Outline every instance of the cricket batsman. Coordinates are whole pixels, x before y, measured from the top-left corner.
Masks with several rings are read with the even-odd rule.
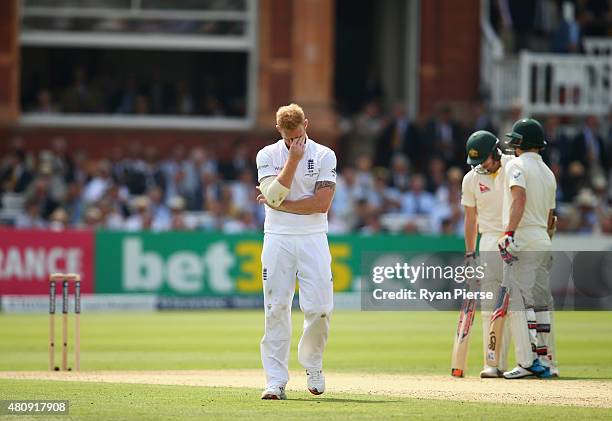
[[[467,162],[473,168],[463,177],[461,202],[465,210],[465,222],[464,226],[466,254],[465,259],[467,265],[483,265],[485,269],[485,275],[481,282],[481,291],[497,292],[502,282],[502,262],[499,257],[497,243],[499,238],[503,235],[502,210],[505,172],[504,168],[513,156],[502,154],[500,143],[496,136],[484,129],[473,133],[466,142]],[[484,367],[480,374],[480,378],[495,378],[502,377],[502,373],[507,367],[507,354],[509,339],[507,325],[503,332],[502,345],[498,367],[487,366],[486,356],[489,339],[489,324],[493,303],[481,300],[481,314],[483,329],[484,361]],[[478,232],[481,236],[479,246],[479,256],[477,262],[476,247]]]
[[[257,201],[265,205],[264,240],[261,258],[265,314],[265,333],[261,342],[261,357],[267,380],[267,386],[262,395],[262,399],[286,399],[285,387],[289,379],[288,367],[291,336],[291,306],[295,289],[296,276],[299,283],[299,303],[305,317],[302,336],[298,346],[298,360],[306,370],[308,391],[317,396],[325,391],[325,378],[322,370],[323,354],[328,337],[331,313],[333,309],[333,288],[331,268],[331,257],[326,233],[328,228],[327,215],[335,192],[336,174],[336,157],[333,151],[309,138],[306,132],[308,122],[301,107],[295,104],[279,107],[276,116],[276,127],[282,138],[276,142],[261,149],[256,158],[260,194]]]
[[[540,123],[534,119],[527,118],[516,121],[508,135],[508,145],[515,150],[516,157],[506,165],[505,178],[503,216],[505,231],[498,243],[499,252],[505,264],[502,284],[508,288],[510,296],[509,319],[511,331],[515,341],[517,366],[502,375],[507,379],[534,377],[546,378],[555,375],[554,352],[551,331],[552,298],[549,283],[549,272],[551,260],[551,240],[555,224],[554,211],[555,207],[556,181],[552,172],[543,161],[540,152],[545,146],[544,131]]]

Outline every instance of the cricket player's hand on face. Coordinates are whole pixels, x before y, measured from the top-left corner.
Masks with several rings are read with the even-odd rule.
[[[299,162],[304,155],[306,140],[306,135],[304,135],[292,140],[289,149],[289,159],[295,162]]]
[[[498,248],[502,259],[506,264],[511,264],[518,259],[517,255],[519,248],[515,241],[513,231],[508,231],[499,239],[498,244]]]

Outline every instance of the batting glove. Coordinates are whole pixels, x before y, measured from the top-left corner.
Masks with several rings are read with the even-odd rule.
[[[464,265],[466,268],[469,267],[475,268],[479,266],[479,260],[475,252],[467,252],[464,257]],[[466,274],[467,279],[467,283],[470,288],[480,288],[480,280],[473,275],[469,276]]]
[[[515,241],[514,236],[514,231],[508,231],[498,240],[498,248],[502,259],[505,263],[510,264],[518,259],[517,254],[519,250],[518,246]]]

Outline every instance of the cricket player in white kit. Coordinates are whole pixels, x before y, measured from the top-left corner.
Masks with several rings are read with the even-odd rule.
[[[481,282],[480,290],[497,293],[502,281],[502,261],[499,256],[497,242],[503,234],[502,211],[505,173],[504,168],[513,156],[502,154],[499,141],[496,136],[487,131],[482,130],[473,133],[466,142],[467,162],[473,168],[463,177],[461,202],[465,210],[465,226],[466,265],[484,265],[485,275]],[[507,354],[509,339],[508,325],[506,324],[503,332],[502,345],[498,367],[489,367],[486,362],[487,347],[489,342],[489,325],[493,304],[490,300],[481,300],[481,314],[483,330],[483,345],[484,367],[480,374],[480,378],[500,378],[507,365]],[[479,256],[476,255],[477,233],[480,233]]]
[[[542,378],[551,377],[554,373],[554,343],[551,333],[551,320],[552,300],[549,283],[549,271],[551,260],[551,238],[554,231],[555,219],[554,215],[556,190],[556,181],[552,172],[543,161],[539,153],[546,145],[543,128],[537,120],[525,118],[515,122],[508,144],[515,149],[516,158],[510,161],[506,167],[503,215],[505,232],[497,244],[505,264],[503,285],[509,287],[510,295],[510,305],[509,318],[512,335],[515,339],[517,366],[512,370],[504,373],[505,379],[513,379],[536,376]],[[538,353],[539,348],[545,352]]]
[[[302,336],[298,346],[298,360],[306,370],[308,390],[317,396],[325,391],[325,381],[322,369],[324,349],[327,341],[333,304],[333,288],[331,268],[331,257],[327,240],[327,214],[334,196],[336,177],[336,155],[330,148],[318,144],[307,136],[306,130],[308,123],[300,106],[293,104],[279,108],[276,118],[277,128],[283,138],[260,150],[256,157],[260,195],[257,200],[265,205],[264,241],[262,255],[262,269],[265,315],[265,333],[261,342],[261,356],[268,384],[261,399],[286,399],[285,387],[289,379],[288,367],[291,336],[291,306],[294,294],[296,277],[299,283],[299,302],[305,318]]]

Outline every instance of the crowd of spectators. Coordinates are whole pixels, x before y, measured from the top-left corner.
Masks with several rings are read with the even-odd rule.
[[[218,159],[214,150],[201,147],[187,149],[178,143],[168,155],[162,157],[154,145],[129,140],[124,148],[114,147],[105,159],[91,159],[85,150],[69,150],[64,139],[58,137],[50,140],[48,149],[33,154],[19,137],[12,139],[9,152],[0,159],[0,190],[4,197],[22,197],[22,211],[9,218],[3,212],[3,223],[22,228],[47,228],[84,227],[124,230],[199,230],[231,232],[260,231],[263,225],[264,208],[256,202],[254,151],[247,143],[236,144],[230,161]],[[336,195],[329,215],[330,233],[400,233],[463,234],[463,210],[460,204],[462,178],[466,171],[464,146],[466,138],[473,130],[486,129],[498,134],[502,139],[510,121],[496,124],[480,103],[474,104],[470,115],[458,120],[450,107],[442,107],[436,115],[424,121],[410,121],[402,105],[397,105],[392,113],[384,114],[377,103],[371,102],[356,117],[341,121],[344,133],[337,147],[339,167]],[[591,116],[580,122],[550,116],[543,119],[549,144],[542,154],[557,178],[559,226],[560,231],[587,233],[612,233],[610,152],[612,133],[599,126],[598,118]]]
[[[351,118],[344,118],[341,126],[344,132],[340,145],[341,176],[333,209],[339,217],[337,222],[343,230],[383,231],[394,230],[457,234],[463,232],[463,208],[459,205],[462,176],[470,168],[465,165],[465,142],[469,134],[477,130],[488,130],[496,134],[503,143],[514,122],[523,116],[520,107],[515,106],[501,122],[493,118],[482,103],[476,102],[458,118],[452,107],[442,106],[435,116],[419,121],[409,119],[403,104],[397,104],[391,113],[384,113],[377,100],[366,103],[361,113]],[[560,230],[574,232],[601,232],[612,233],[611,184],[612,126],[602,126],[597,116],[591,116],[581,119],[551,115],[541,118],[549,144],[542,154],[558,180],[557,198]]]
[[[510,53],[523,50],[542,51],[548,51],[558,53],[582,53],[584,48],[583,41],[584,37],[606,37],[612,35],[612,8],[609,0],[523,0],[519,1],[503,0],[489,0],[489,15],[492,26],[502,39],[506,51]]]
[[[112,114],[145,116],[150,115],[197,116],[219,117],[224,116],[245,116],[245,97],[220,93],[222,81],[216,80],[211,76],[203,76],[197,89],[184,79],[172,81],[164,78],[158,70],[153,70],[149,76],[142,75],[141,77],[129,76],[123,80],[110,77],[103,73],[89,74],[84,66],[76,66],[72,71],[72,80],[67,84],[56,83],[54,84],[41,82],[38,87],[34,86],[29,87],[24,94],[23,103],[23,111],[48,115],[62,113],[75,114]]]

